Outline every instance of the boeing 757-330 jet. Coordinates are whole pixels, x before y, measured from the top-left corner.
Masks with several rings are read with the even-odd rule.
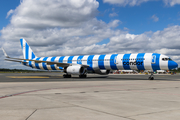
[[[165,55],[156,53],[144,53],[130,54],[132,53],[126,54],[113,54],[93,55],[69,56],[49,57],[38,57],[34,54],[32,50],[28,44],[25,40],[26,39],[20,39],[21,46],[23,53],[24,58],[23,59],[19,58],[12,58],[7,55],[4,49],[3,50],[4,53],[7,61],[19,62],[24,65],[27,66],[38,69],[47,70],[63,70],[65,74],[64,73],[64,78],[70,78],[72,74],[73,75],[79,75],[80,78],[86,78],[87,76],[87,70],[93,71],[95,73],[103,75],[108,74],[109,74],[110,70],[154,70],[152,71],[161,70],[170,70],[175,68],[179,65],[175,62],[169,57]],[[149,78],[150,80],[154,79],[153,75],[153,71]]]

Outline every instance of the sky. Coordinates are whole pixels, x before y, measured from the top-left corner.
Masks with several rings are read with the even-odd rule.
[[[151,53],[153,52],[167,55],[169,56],[180,65],[180,0],[37,0],[6,0],[0,2],[0,47],[4,48],[9,56],[23,58],[22,50],[21,49],[19,39],[23,38],[28,42],[35,54],[39,57],[51,56],[74,55],[101,54],[122,53]],[[0,68],[21,69],[30,69],[27,67],[23,66],[18,63],[15,63],[4,61],[5,58],[2,51],[0,51]]]

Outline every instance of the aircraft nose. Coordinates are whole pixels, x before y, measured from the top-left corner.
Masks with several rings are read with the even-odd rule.
[[[177,63],[173,61],[169,61],[169,69],[173,69],[178,67],[178,64]]]

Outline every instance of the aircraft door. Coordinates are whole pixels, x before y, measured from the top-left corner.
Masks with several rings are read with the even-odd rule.
[[[123,63],[122,62],[124,61],[122,61],[124,54],[118,54],[114,59],[113,63],[114,63],[116,67],[114,67],[121,70],[125,69],[123,67]]]
[[[153,54],[151,63],[154,64],[156,63],[156,56],[154,55]]]
[[[118,62],[117,55],[114,59],[114,64],[118,64]]]

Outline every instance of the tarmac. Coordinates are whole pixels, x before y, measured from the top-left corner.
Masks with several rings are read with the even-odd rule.
[[[78,78],[78,76],[74,76],[71,78],[63,78],[61,73],[50,73],[12,73],[0,73],[0,119],[3,120],[180,120],[180,75],[155,75],[155,80],[148,80],[149,75],[107,75],[103,76],[90,74],[87,78]]]

